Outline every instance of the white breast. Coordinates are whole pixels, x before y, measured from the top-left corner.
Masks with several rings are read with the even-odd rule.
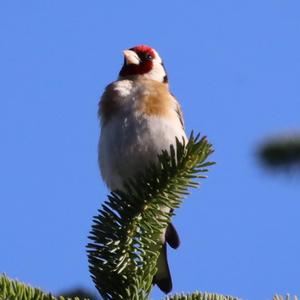
[[[157,156],[162,150],[170,148],[170,145],[175,143],[175,136],[180,140],[187,139],[175,109],[171,107],[172,113],[169,118],[165,118],[158,116],[141,114],[136,111],[136,104],[141,94],[146,91],[141,91],[141,87],[131,86],[124,82],[123,85],[115,89],[119,91],[119,97],[123,98],[126,103],[121,111],[102,126],[99,144],[99,163],[103,179],[111,190],[122,189],[124,181],[144,170],[149,163],[157,161]]]

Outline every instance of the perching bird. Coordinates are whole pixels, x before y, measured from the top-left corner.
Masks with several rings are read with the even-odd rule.
[[[124,182],[135,175],[145,170],[149,163],[154,163],[158,161],[157,155],[161,154],[162,150],[169,150],[171,144],[175,144],[176,137],[180,140],[187,139],[184,129],[183,116],[179,104],[169,90],[168,79],[162,60],[156,51],[149,46],[141,45],[124,51],[124,63],[119,74],[119,78],[107,86],[100,100],[98,113],[101,120],[101,131],[98,156],[100,168],[103,179],[111,190],[122,190]],[[157,264],[158,270],[152,282],[158,285],[160,289],[166,293],[170,292],[172,288],[172,282],[167,260],[166,242],[173,248],[178,248],[180,241],[175,229],[171,223],[162,237],[162,249]]]

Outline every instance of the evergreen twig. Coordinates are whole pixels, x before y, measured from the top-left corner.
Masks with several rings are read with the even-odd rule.
[[[161,246],[159,242],[160,236],[170,221],[175,209],[179,207],[184,196],[188,195],[188,188],[199,186],[195,179],[206,178],[203,174],[212,163],[205,160],[214,151],[204,136],[201,140],[199,134],[195,137],[191,134],[189,141],[186,145],[177,141],[175,147],[171,146],[169,151],[163,151],[159,157],[159,164],[150,166],[144,174],[140,174],[133,180],[127,183],[125,192],[120,191],[111,193],[99,212],[98,216],[94,217],[94,221],[90,235],[91,242],[87,246],[91,274],[96,287],[104,299],[135,299],[139,300],[148,299],[149,293],[152,287],[152,280],[156,270],[156,263]]]
[[[239,298],[230,296],[226,296],[213,293],[209,293],[193,292],[195,293],[187,294],[179,294],[165,298],[165,300],[242,300]]]
[[[40,290],[41,289],[34,288],[18,281],[10,279],[3,274],[0,278],[0,300],[73,300],[81,300],[77,297],[73,298],[55,297],[50,294],[51,293],[46,293]],[[88,300],[87,298],[83,300]]]

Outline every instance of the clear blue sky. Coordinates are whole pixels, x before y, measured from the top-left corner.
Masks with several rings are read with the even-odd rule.
[[[274,293],[300,294],[300,237],[299,233],[300,207],[300,178],[271,174],[261,169],[256,159],[256,146],[270,135],[300,128],[300,1],[257,1],[76,1],[12,1],[0,2],[0,138],[0,191],[1,207],[0,230],[0,272],[55,293],[77,285],[93,287],[88,271],[85,247],[92,217],[105,198],[107,191],[100,178],[97,165],[97,144],[99,129],[96,115],[98,99],[106,85],[115,79],[123,61],[122,50],[137,44],[145,43],[155,47],[164,59],[169,76],[172,91],[182,103],[187,130],[205,133],[216,149],[213,159],[217,162],[200,189],[194,190],[177,214],[174,221],[181,235],[182,245],[179,250],[169,252],[175,292],[201,290],[235,295],[247,299],[270,299]],[[162,295],[156,288],[152,297],[159,300]]]

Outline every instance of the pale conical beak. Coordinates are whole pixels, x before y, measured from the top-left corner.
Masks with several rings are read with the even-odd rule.
[[[124,50],[123,52],[127,66],[129,64],[133,64],[138,65],[140,62],[140,60],[138,56],[134,51],[130,50]]]

